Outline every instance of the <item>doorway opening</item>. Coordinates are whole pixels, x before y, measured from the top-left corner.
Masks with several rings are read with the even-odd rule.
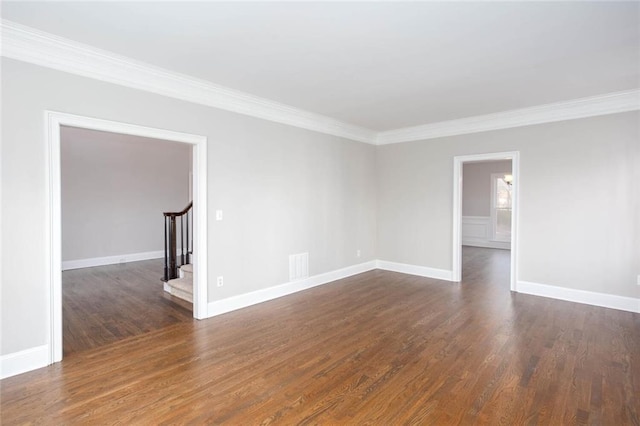
[[[192,145],[175,142],[66,126],[61,126],[62,285],[63,325],[63,356],[83,351],[162,328],[180,322],[193,320],[192,294],[193,286],[192,274],[180,272],[183,278],[162,284],[164,250],[163,245],[162,213],[179,211],[192,202],[189,177],[192,166]],[[171,257],[178,260],[178,267],[191,270],[190,251],[185,254],[184,235],[179,235],[181,252],[175,246]],[[174,294],[178,283],[184,294]],[[177,231],[185,230],[183,225]]]
[[[509,249],[509,279],[511,292],[517,290],[517,273],[518,253],[517,249],[518,221],[519,157],[519,152],[503,152],[496,153],[462,156],[454,157],[454,185],[453,192],[454,196],[453,215],[453,257],[452,273],[453,281],[460,282],[462,278],[462,256],[463,234],[467,244],[471,241],[473,245],[496,249]],[[510,166],[510,170],[489,172],[482,184],[488,188],[489,202],[484,206],[489,208],[482,211],[485,215],[466,215],[463,225],[463,173],[465,164],[480,164],[478,163],[494,164],[494,169],[498,165],[505,167]],[[497,256],[504,257],[504,253]]]
[[[160,129],[50,111],[45,111],[46,139],[48,151],[48,207],[47,211],[48,225],[47,235],[48,239],[48,265],[50,281],[47,297],[49,301],[50,335],[50,363],[61,361],[63,356],[62,301],[62,240],[61,185],[61,133],[63,126],[143,137],[152,139],[184,143],[192,146],[193,181],[193,224],[195,231],[193,238],[193,317],[197,319],[207,318],[207,196],[207,172],[206,137]]]

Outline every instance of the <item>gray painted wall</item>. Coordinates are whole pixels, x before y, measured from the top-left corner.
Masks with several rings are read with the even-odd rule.
[[[640,115],[637,111],[626,113],[429,140],[382,146],[377,150],[378,207],[378,259],[449,270],[452,266],[452,215],[453,160],[455,156],[509,151],[520,151],[519,280],[550,285],[637,298],[640,294],[636,281],[640,267]]]
[[[487,161],[475,163],[464,163],[463,166],[462,216],[482,216],[487,217],[491,215],[491,188],[492,190],[491,177],[491,173],[511,173],[511,161]]]
[[[311,276],[373,259],[378,259],[451,270],[452,188],[453,156],[515,150],[521,151],[520,206],[520,280],[632,297],[639,297],[636,275],[640,272],[640,117],[638,112],[377,147],[109,84],[2,58],[2,232],[1,354],[8,354],[48,343],[46,263],[47,153],[43,138],[45,109],[208,136],[209,302],[288,282],[288,255],[309,250]],[[217,288],[214,282],[217,275],[225,276],[225,287]],[[215,209],[224,209],[224,221],[214,221]],[[362,250],[362,258],[354,256],[357,249]]]
[[[47,207],[47,161],[44,140],[44,109],[208,136],[209,283],[209,302],[288,282],[288,255],[309,251],[311,276],[375,259],[376,233],[375,147],[369,145],[185,102],[2,58],[2,247],[11,249],[2,251],[1,354],[7,354],[46,344],[49,338],[47,311],[47,257],[45,215]],[[225,277],[225,287],[215,287],[215,276]],[[215,209],[224,210],[224,221],[215,221]],[[360,248],[361,258],[355,257]]]
[[[63,127],[61,133],[61,165],[62,257],[63,261],[139,253],[163,250],[163,211],[181,211],[190,202],[189,185],[189,176],[191,160],[191,145],[132,136],[68,127]]]

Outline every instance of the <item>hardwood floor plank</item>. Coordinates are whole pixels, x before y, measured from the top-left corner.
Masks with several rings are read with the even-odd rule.
[[[66,271],[62,273],[63,323],[63,355],[67,356],[74,353],[101,346],[129,337],[142,334],[184,321],[193,321],[192,308],[164,292],[159,278],[162,268],[162,260],[148,260],[144,261]]]
[[[475,265],[476,270],[465,270],[460,284],[382,271],[373,271],[203,321],[184,320],[184,307],[165,299],[158,316],[140,307],[141,288],[130,291],[135,300],[121,303],[120,307],[139,309],[124,320],[106,295],[88,301],[89,289],[70,286],[76,301],[68,305],[70,316],[100,330],[96,347],[86,330],[70,328],[72,339],[81,349],[52,366],[1,381],[1,424],[264,424],[392,425],[453,424],[594,424],[637,425],[640,402],[640,315],[509,292],[508,283],[508,251],[463,248],[464,266]],[[129,279],[120,268],[93,271],[92,280],[109,280],[110,285],[119,286]],[[147,268],[141,266],[128,273],[132,280],[142,279]],[[159,319],[156,326],[148,317]]]

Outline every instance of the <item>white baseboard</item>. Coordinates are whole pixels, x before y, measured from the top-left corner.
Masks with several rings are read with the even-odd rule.
[[[155,251],[120,255],[74,260],[62,262],[62,270],[68,270],[116,264],[146,260],[164,258],[164,253],[163,249],[158,251]]]
[[[264,302],[331,282],[361,273],[376,269],[376,261],[370,261],[337,270],[317,275],[303,279],[240,295],[208,303],[208,317],[219,315],[253,305]]]
[[[586,304],[596,306],[626,311],[640,313],[640,298],[634,298],[595,292],[548,285],[524,281],[517,281],[517,292],[556,299]]]
[[[379,269],[438,279],[451,281],[452,271],[378,260],[367,262],[292,282],[208,303],[207,317],[219,315],[256,304],[264,302],[371,270]],[[517,292],[533,295],[626,311],[640,313],[640,299],[554,286],[524,281],[517,281]],[[44,367],[50,364],[50,345],[43,345],[18,352],[0,356],[0,379],[6,378]]]
[[[0,356],[0,379],[6,378],[44,367],[50,364],[50,356],[51,354],[49,344],[40,346],[17,352]]]
[[[449,281],[453,281],[453,274],[451,270],[446,270],[414,265],[378,260],[377,265],[378,269],[396,272],[425,277]]]

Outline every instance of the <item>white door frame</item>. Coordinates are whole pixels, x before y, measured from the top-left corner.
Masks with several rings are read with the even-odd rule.
[[[193,217],[194,227],[197,231],[194,236],[194,293],[193,314],[195,318],[200,319],[207,317],[207,196],[207,138],[202,136],[99,119],[45,110],[45,138],[48,156],[47,191],[47,252],[49,281],[48,290],[50,329],[50,363],[61,361],[63,352],[62,329],[62,290],[61,231],[61,170],[60,157],[61,125],[172,141],[193,145],[193,165],[194,181],[193,202]]]
[[[461,232],[462,214],[462,204],[463,164],[469,162],[490,161],[511,160],[513,180],[512,189],[512,212],[511,235],[510,266],[510,287],[511,291],[517,291],[518,242],[519,190],[520,173],[519,168],[519,151],[506,152],[492,153],[473,155],[458,156],[454,157],[453,196],[453,248],[452,281],[460,282],[462,277]]]

